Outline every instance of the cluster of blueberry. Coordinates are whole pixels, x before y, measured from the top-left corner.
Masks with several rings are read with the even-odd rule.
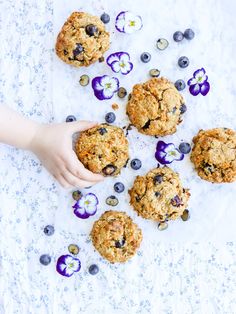
[[[40,256],[39,260],[41,264],[46,266],[50,264],[51,262],[51,256],[47,254],[44,254]],[[80,249],[79,249],[78,245],[74,244],[70,244],[68,247],[69,254],[70,253],[74,255],[78,255]],[[44,227],[44,231],[45,235],[50,236],[52,236],[53,235],[55,231],[54,226],[50,225],[48,225]],[[99,272],[99,268],[97,265],[93,264],[89,266],[88,270],[90,274],[94,275],[98,273]]]
[[[186,29],[183,34],[181,31],[176,31],[173,35],[173,37],[174,41],[179,42],[183,40],[184,38],[188,40],[192,40],[194,38],[195,34],[193,30],[191,29]],[[158,38],[156,45],[159,50],[164,50],[169,46],[169,42],[165,39],[164,38],[160,38],[159,40]],[[188,67],[189,63],[189,59],[185,56],[181,56],[178,60],[178,64],[180,68],[184,68]],[[186,86],[185,82],[181,79],[180,79],[175,82],[175,86],[178,91],[183,91]],[[148,63],[151,59],[151,54],[147,52],[143,52],[140,57],[141,61],[144,63]],[[150,76],[154,77],[158,77],[160,75],[160,71],[157,69],[151,69],[149,72]]]

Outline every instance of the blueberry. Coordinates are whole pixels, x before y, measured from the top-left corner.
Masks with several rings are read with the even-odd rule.
[[[160,222],[158,225],[158,229],[161,231],[166,230],[168,227],[168,223],[166,222]]]
[[[157,69],[151,69],[149,72],[150,76],[153,77],[159,77],[160,75],[160,71]]]
[[[114,166],[110,164],[111,165],[106,165],[108,166],[104,167],[102,171],[104,174],[110,176],[108,175],[113,175],[115,172],[117,168],[117,167]]]
[[[171,202],[172,206],[176,207],[180,207],[178,206],[182,205],[182,201],[178,195],[175,196],[175,197],[171,199]]]
[[[118,248],[122,248],[123,247],[125,243],[125,239],[123,237],[122,240],[118,241],[115,242],[115,247]]]
[[[75,57],[79,55],[79,54],[83,52],[83,50],[84,50],[82,45],[78,43],[77,42],[76,47],[73,51],[74,58]]]
[[[74,255],[78,255],[78,254],[80,250],[78,246],[79,245],[74,244],[70,244],[68,247],[68,251],[72,254]]]
[[[187,106],[184,104],[182,104],[180,108],[180,113],[182,114],[186,112],[187,110]]]
[[[158,197],[162,194],[160,192],[156,191],[155,194],[156,197]]]
[[[155,185],[156,183],[161,184],[163,180],[163,176],[161,175],[156,175],[153,180]]]
[[[141,168],[142,164],[142,162],[138,159],[137,158],[130,161],[132,162],[130,164],[132,169],[137,170]]]
[[[101,135],[104,135],[106,132],[107,134],[107,132],[106,128],[101,128],[98,130]]]
[[[49,236],[53,235],[54,233],[54,227],[51,225],[47,225],[44,229],[44,233]]]
[[[191,29],[186,29],[184,33],[184,37],[188,40],[192,40],[194,38],[195,34],[193,30]]]
[[[186,208],[181,216],[181,218],[184,222],[185,221],[189,220],[190,216],[188,208],[187,210]]]
[[[76,121],[76,117],[72,115],[69,115],[68,117],[67,115],[66,122],[71,122]]]
[[[83,195],[82,195],[81,191],[77,190],[75,191],[73,191],[72,196],[72,198],[76,201],[77,201],[81,198],[82,198]]]
[[[105,121],[108,123],[113,123],[116,119],[116,115],[112,112],[108,112],[105,116]]]
[[[173,37],[174,41],[179,42],[183,40],[184,36],[184,34],[180,31],[176,31],[173,35]]]
[[[146,52],[143,52],[140,57],[141,61],[145,63],[147,63],[151,60],[151,56],[150,53]]]
[[[180,79],[175,82],[175,86],[178,91],[180,91],[184,90],[186,86],[185,82],[181,79]]]
[[[87,34],[87,35],[92,36],[94,36],[97,32],[98,34],[98,30],[97,26],[93,25],[94,24],[90,24],[86,26],[85,30]]]
[[[85,74],[81,76],[79,82],[81,86],[87,86],[88,85],[90,80],[88,75],[85,75]]]
[[[95,264],[91,264],[93,265],[90,265],[88,270],[91,275],[96,275],[99,271],[99,267]]]
[[[159,50],[164,50],[168,47],[169,43],[166,39],[162,38],[160,38],[159,40],[158,38],[156,45]]]
[[[46,266],[46,265],[50,264],[51,260],[51,258],[48,254],[45,254],[41,255],[39,260],[41,264]]]
[[[119,98],[123,98],[127,95],[127,91],[124,87],[120,87],[118,90],[118,94],[117,92]]]
[[[184,68],[188,67],[189,63],[189,59],[185,56],[181,56],[178,60],[178,66],[179,64],[180,68]]]
[[[101,16],[100,18],[103,23],[106,24],[110,22],[110,16],[106,13],[104,12]]]
[[[179,148],[180,152],[184,154],[188,154],[191,150],[191,145],[189,143],[183,142],[184,143],[180,143]]]
[[[123,183],[119,182],[118,182],[114,184],[114,188],[115,192],[120,193],[122,193],[123,192],[125,188]]]
[[[112,195],[108,197],[107,196],[106,203],[106,204],[110,206],[114,206],[118,205],[119,202],[116,196]]]

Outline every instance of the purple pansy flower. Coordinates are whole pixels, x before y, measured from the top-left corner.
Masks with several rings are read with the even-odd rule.
[[[130,55],[126,52],[117,52],[108,56],[107,60],[106,61],[113,71],[117,73],[120,72],[125,75],[129,73],[133,68],[133,64],[130,61]]]
[[[190,93],[194,96],[196,96],[200,93],[204,96],[206,96],[210,89],[210,85],[208,81],[208,77],[204,68],[202,68],[197,70],[193,73],[193,77],[192,78],[188,80],[187,84],[189,85],[189,89]]]
[[[81,267],[81,263],[79,259],[72,256],[68,254],[69,255],[63,255],[58,258],[56,268],[57,272],[62,275],[67,277],[71,277],[74,273],[79,271]]]
[[[92,87],[94,91],[95,96],[100,100],[110,99],[113,97],[114,93],[118,91],[119,87],[119,81],[118,79],[114,77],[110,77],[106,75],[103,76],[97,77],[95,77],[92,81]]]
[[[166,143],[162,141],[158,141],[156,148],[155,158],[158,159],[156,160],[162,164],[169,164],[173,162],[174,160],[179,161],[183,159],[184,158],[184,154],[179,151],[175,146],[173,143]]]
[[[78,217],[84,219],[86,219],[91,216],[95,214],[97,210],[98,200],[97,196],[96,195],[92,193],[89,193],[84,196],[83,196],[77,201],[73,207],[74,209],[74,214]]]
[[[124,33],[128,33],[130,34],[141,29],[143,25],[142,24],[142,18],[139,16],[137,16],[132,13],[128,11],[122,11],[117,15],[116,20],[115,26],[118,31]]]

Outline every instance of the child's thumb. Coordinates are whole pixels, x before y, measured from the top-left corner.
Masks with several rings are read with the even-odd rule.
[[[68,122],[66,123],[68,126],[71,132],[71,134],[75,134],[73,133],[84,131],[93,127],[97,125],[98,124],[97,122],[85,121],[76,121],[72,122]]]

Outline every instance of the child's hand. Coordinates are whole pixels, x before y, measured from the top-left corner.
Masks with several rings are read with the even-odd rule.
[[[80,121],[78,122],[73,122],[57,124],[39,125],[37,130],[28,148],[35,153],[47,169],[59,182],[64,188],[79,187],[81,188],[91,186],[103,180],[105,178],[101,175],[95,174],[86,169],[78,159],[72,147],[72,135],[77,132],[83,131],[95,126],[96,123],[84,121]]]

